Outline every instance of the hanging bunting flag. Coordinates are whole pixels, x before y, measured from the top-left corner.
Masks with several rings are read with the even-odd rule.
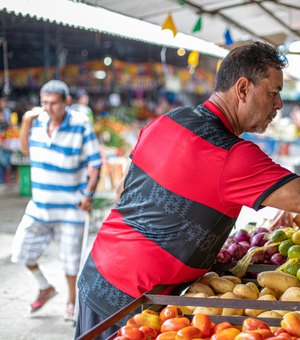
[[[221,59],[219,59],[216,66],[216,72],[218,72],[220,67],[223,60]]]
[[[161,27],[162,27],[162,30],[169,29],[171,30],[174,36],[175,37],[177,33],[177,31],[173,20],[171,14],[169,14],[167,18]]]
[[[225,45],[231,45],[233,44],[233,40],[231,36],[230,30],[227,28],[225,31],[224,35],[225,41]]]
[[[197,19],[197,21],[194,26],[192,31],[193,33],[200,32],[202,28],[202,16],[198,16],[200,17]]]
[[[188,64],[192,66],[197,66],[199,61],[199,52],[197,51],[191,51],[188,57]]]
[[[188,65],[190,73],[194,73],[195,69],[197,66],[199,62],[199,52],[197,51],[191,51],[188,57]]]

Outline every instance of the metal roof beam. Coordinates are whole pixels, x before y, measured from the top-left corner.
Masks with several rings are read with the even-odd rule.
[[[265,41],[271,44],[273,44],[273,42],[259,35],[232,19],[225,15],[226,14],[221,13],[219,9],[214,10],[210,11],[211,10],[205,10],[202,6],[196,5],[195,4],[191,2],[186,0],[185,3],[186,4],[198,10],[197,14],[198,13],[201,14],[205,14],[216,15],[220,16],[224,21],[229,23],[229,24],[233,25],[241,30],[246,32],[252,36]],[[233,7],[237,7],[237,3],[236,5],[228,6],[226,8]],[[225,6],[221,9],[224,10]],[[241,5],[240,3],[239,6]]]
[[[300,35],[297,30],[295,30],[290,27],[284,22],[273,14],[271,11],[266,8],[260,3],[256,2],[255,0],[251,0],[251,2],[255,3],[266,13],[276,21],[282,26],[288,30],[289,32],[295,34],[299,39],[300,37]]]

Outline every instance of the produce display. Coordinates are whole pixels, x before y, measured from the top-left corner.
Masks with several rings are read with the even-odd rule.
[[[216,263],[233,263],[239,261],[237,267],[240,265],[240,270],[245,269],[250,263],[255,264],[267,264],[281,266],[276,270],[294,275],[300,280],[300,230],[294,228],[281,226],[271,232],[268,228],[260,227],[254,228],[248,232],[246,229],[240,229],[227,239],[216,259]],[[232,271],[239,276],[237,271]]]
[[[240,327],[229,322],[214,323],[209,316],[202,313],[196,313],[191,319],[183,315],[182,311],[177,307],[170,305],[164,308],[159,314],[151,310],[145,310],[141,313],[136,314],[128,320],[127,324],[118,330],[117,335],[114,339],[119,340],[126,340],[130,339],[143,340],[188,340],[192,339],[205,340],[245,340],[282,339],[295,340],[300,338],[300,315],[297,313],[289,313],[284,316],[281,322],[281,327],[273,329],[265,322],[250,317],[245,319]]]
[[[217,264],[233,264],[229,267],[229,274],[225,270],[208,272],[184,289],[178,297],[173,296],[172,303],[163,301],[163,296],[154,303],[154,308],[136,314],[128,320],[125,326],[121,327],[115,335],[115,339],[120,340],[130,339],[163,340],[197,339],[202,340],[250,340],[277,339],[300,340],[300,282],[300,231],[298,227],[280,226],[271,230],[264,227],[257,227],[250,230],[240,229],[229,237],[218,255]],[[237,272],[241,273],[241,268],[246,270],[250,263],[265,270],[258,270],[254,279],[245,275],[237,275],[233,269],[238,268]]]
[[[220,299],[245,299],[271,301],[300,301],[300,282],[295,276],[278,271],[266,271],[258,274],[257,279],[258,285],[252,282],[243,283],[241,279],[233,275],[228,275],[220,276],[215,272],[209,272],[191,285],[183,296],[190,297],[215,298]],[[203,313],[207,315],[215,315],[232,316],[236,315],[243,316],[281,318],[286,314],[293,311],[285,310],[268,310],[244,308],[226,308],[197,306],[189,306],[190,314]]]

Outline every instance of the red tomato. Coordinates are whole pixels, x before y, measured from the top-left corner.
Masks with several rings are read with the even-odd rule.
[[[161,333],[169,331],[177,331],[185,327],[190,326],[190,320],[186,317],[176,317],[178,318],[173,318],[165,320],[162,324],[160,329]]]
[[[209,316],[206,315],[201,313],[198,313],[194,315],[192,321],[191,320],[191,325],[197,327],[201,331],[203,339],[204,338],[210,337],[213,333],[214,329],[210,319]]]
[[[279,335],[283,333],[287,333],[287,331],[281,327],[280,327],[277,329],[276,330],[274,333],[275,336]]]
[[[177,336],[177,331],[169,331],[159,334],[157,338],[155,339],[158,340],[175,340],[176,334]]]
[[[284,315],[282,320],[281,323],[281,327],[286,330],[289,334],[293,336],[300,337],[300,316],[299,314],[294,312],[291,312]]]
[[[211,340],[234,340],[235,338],[240,332],[237,328],[231,327],[233,328],[229,328],[221,330],[219,333],[212,335]]]
[[[272,331],[267,329],[259,329],[252,332],[255,332],[261,335],[263,339],[266,339],[270,337],[274,337],[272,336],[274,335]]]
[[[246,318],[243,322],[242,327],[242,331],[251,331],[255,330],[264,329],[270,330],[269,324],[268,326],[265,322],[264,322],[254,318]]]
[[[151,328],[147,326],[141,326],[143,327],[139,327],[139,330],[143,332],[145,336],[145,339],[148,340],[153,340],[157,337],[158,333],[158,332]]]
[[[175,340],[191,340],[196,338],[200,338],[202,337],[202,333],[200,329],[196,327],[192,326],[188,326],[179,330],[176,335]]]
[[[266,340],[293,340],[293,337],[292,337],[286,333],[283,333],[277,336],[266,338]],[[299,338],[294,338],[297,339]]]
[[[160,312],[159,316],[162,321],[164,321],[168,319],[177,317],[182,315],[182,312],[178,307],[174,306],[167,306]]]
[[[263,340],[263,338],[260,334],[253,331],[245,331],[247,332],[242,332],[237,335],[234,340]]]
[[[215,329],[215,333],[218,333],[224,329],[231,328],[233,328],[233,325],[230,323],[225,321],[225,322],[220,323],[216,325]]]
[[[122,336],[126,338],[128,338],[132,340],[144,340],[145,338],[145,336],[143,332],[139,330],[139,328],[131,326],[124,326],[120,328],[117,333],[118,336]]]

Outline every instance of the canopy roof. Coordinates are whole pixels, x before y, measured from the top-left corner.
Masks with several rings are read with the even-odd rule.
[[[288,41],[300,39],[300,0],[190,0],[132,0],[128,1],[120,0],[83,0],[78,2],[101,7],[129,16],[153,23],[161,26],[169,12],[171,14],[178,32],[191,34],[207,41],[215,43],[221,46],[225,45],[224,42],[224,32],[229,28],[233,41],[237,43],[247,40],[255,40],[260,39],[277,46],[283,44]],[[200,15],[202,18],[202,26],[200,32],[192,33],[195,24]]]

